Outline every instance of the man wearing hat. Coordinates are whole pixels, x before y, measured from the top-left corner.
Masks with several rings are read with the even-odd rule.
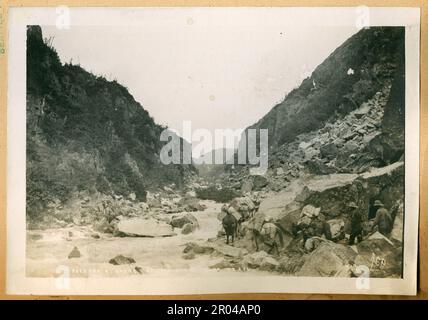
[[[391,226],[392,220],[392,219],[388,211],[380,200],[376,200],[373,207],[377,208],[376,214],[372,227],[373,230],[375,226],[378,226],[378,231],[385,236],[389,234]]]
[[[362,242],[362,233],[363,229],[362,226],[363,218],[360,211],[359,212],[358,207],[355,202],[351,202],[347,205],[350,209],[351,228],[351,232],[349,240],[349,245],[353,245],[356,238],[357,238],[358,242]]]

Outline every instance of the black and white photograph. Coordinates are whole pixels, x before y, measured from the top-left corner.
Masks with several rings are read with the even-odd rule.
[[[419,10],[414,8],[189,8],[64,8],[17,8],[10,10],[10,48],[8,100],[9,181],[8,187],[8,292],[34,294],[179,294],[251,292],[416,294],[418,218],[419,71]]]

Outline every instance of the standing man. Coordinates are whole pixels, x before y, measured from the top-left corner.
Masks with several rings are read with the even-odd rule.
[[[358,207],[355,202],[351,202],[347,205],[350,209],[351,228],[351,232],[349,240],[349,245],[353,245],[354,244],[356,237],[359,243],[362,241],[362,233],[363,229],[362,226],[363,218],[360,211],[359,212]]]
[[[232,211],[227,211],[226,215],[222,220],[222,224],[226,234],[226,244],[229,244],[229,239],[230,235],[232,239],[232,245],[234,242],[234,240],[237,229],[238,222],[237,220],[231,212]]]
[[[372,227],[372,231],[376,225],[377,227],[378,225],[378,231],[385,236],[389,236],[388,235],[391,229],[392,219],[388,211],[384,206],[380,200],[376,200],[373,206],[377,209],[375,218]]]

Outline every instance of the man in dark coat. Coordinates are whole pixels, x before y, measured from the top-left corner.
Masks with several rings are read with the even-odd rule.
[[[377,208],[376,214],[372,227],[373,230],[376,225],[378,227],[378,231],[385,236],[387,236],[390,232],[392,223],[392,219],[388,211],[384,206],[380,200],[376,200],[373,207]]]
[[[350,209],[351,228],[351,232],[349,240],[349,245],[353,245],[356,238],[360,243],[362,240],[362,233],[363,229],[362,224],[363,222],[363,218],[360,211],[359,212],[358,207],[355,202],[351,202],[347,205]]]
[[[222,220],[222,224],[226,234],[226,243],[229,244],[229,236],[233,237],[232,238],[232,245],[234,241],[234,237],[237,230],[238,221],[237,220],[230,211],[226,211],[226,215]]]

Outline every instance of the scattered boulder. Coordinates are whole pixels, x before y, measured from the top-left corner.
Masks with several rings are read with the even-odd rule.
[[[389,277],[400,277],[402,270],[402,246],[397,247],[387,238],[378,232],[376,232],[368,238],[357,244],[358,254],[362,256],[366,261],[370,261],[370,276],[382,278]]]
[[[152,218],[146,219],[135,217],[137,218],[124,219],[120,221],[117,225],[117,229],[120,234],[127,236],[155,237],[159,237],[172,236],[177,234],[173,230],[172,226],[166,223]]]
[[[198,243],[192,242],[188,243],[182,253],[194,252],[196,254],[214,254],[222,256],[226,256],[234,258],[242,257],[247,251],[245,249],[234,247],[227,245],[222,242],[214,243],[216,242],[208,242]]]
[[[137,266],[133,269],[139,274],[141,274],[145,273],[144,269],[141,267]]]
[[[119,255],[109,260],[109,263],[114,265],[118,265],[131,264],[135,263],[135,261],[133,258],[124,256],[123,255]]]
[[[329,143],[329,144],[322,145],[320,148],[320,153],[323,158],[331,159],[336,158],[338,153],[338,149],[337,145],[333,143]]]
[[[307,205],[302,209],[301,214],[301,216],[308,216],[306,217],[312,218],[317,217],[320,213],[321,208],[317,208],[311,205]]]
[[[211,269],[239,269],[239,263],[236,263],[238,262],[227,259],[223,259],[223,260],[208,267]]]
[[[265,177],[261,175],[254,175],[252,180],[253,186],[253,190],[255,191],[259,191],[263,188],[268,185],[268,179]]]
[[[189,252],[184,253],[182,257],[184,258],[182,259],[189,260],[194,259],[196,256],[194,252],[191,251]]]
[[[201,206],[199,199],[195,197],[184,197],[186,198],[182,198],[179,202],[179,205],[182,206],[184,211],[191,212],[198,211],[202,211],[206,208],[202,205]]]
[[[198,222],[196,218],[192,214],[188,213],[184,215],[174,216],[173,216],[171,220],[171,225],[175,228],[184,228],[182,227],[186,224],[193,224],[198,225]]]
[[[69,252],[68,259],[76,258],[80,258],[81,256],[81,254],[78,248],[76,247],[74,247],[70,253]]]
[[[281,176],[285,174],[285,172],[283,168],[281,167],[280,167],[276,169],[276,174],[277,176]]]
[[[344,144],[343,149],[342,149],[344,153],[349,154],[354,153],[358,151],[359,147],[358,143],[352,140],[348,141]]]
[[[107,218],[103,217],[101,219],[94,222],[93,225],[93,229],[96,231],[103,233],[112,233],[114,229],[114,227],[108,222]]]
[[[281,273],[294,275],[295,274],[300,270],[303,265],[305,261],[304,257],[300,255],[294,255],[291,257],[286,256],[281,258],[278,263],[276,270]]]
[[[241,186],[241,193],[244,194],[245,194],[252,191],[253,189],[253,184],[252,179],[245,179]]]
[[[205,245],[192,242],[188,243],[187,243],[183,251],[184,254],[189,253],[191,252],[195,254],[211,254],[214,250],[215,249],[211,246],[205,246]]]
[[[277,260],[264,251],[259,251],[254,253],[246,255],[243,259],[243,263],[249,267],[250,268],[254,269],[258,269],[267,271],[271,271],[275,270],[278,266],[279,264]]]
[[[195,191],[193,190],[189,190],[191,191],[187,191],[185,195],[186,198],[196,198],[196,196],[197,196]]]
[[[319,155],[320,153],[320,151],[319,150],[312,147],[307,148],[304,152],[305,156],[305,157],[308,161],[309,160]]]
[[[259,268],[259,270],[266,271],[272,271],[276,270],[279,265],[278,261],[272,257],[265,257],[267,258],[263,259],[262,263]]]
[[[309,173],[317,175],[325,175],[335,173],[335,169],[328,166],[325,163],[318,159],[313,159],[315,160],[310,160],[306,161],[306,166]]]
[[[357,253],[347,246],[324,240],[318,246],[315,250],[305,257],[303,265],[296,274],[298,276],[334,277],[346,265],[351,261],[353,261]]]
[[[185,234],[189,234],[191,233],[197,229],[198,225],[193,223],[186,223],[183,227],[181,233],[187,235]]]

